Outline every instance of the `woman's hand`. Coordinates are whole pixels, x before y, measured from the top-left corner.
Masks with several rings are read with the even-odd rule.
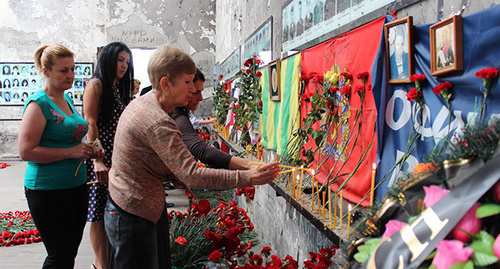
[[[261,185],[266,184],[271,182],[276,178],[278,177],[279,171],[278,163],[269,163],[271,164],[260,165],[262,166],[253,167],[250,169],[250,173],[252,185]]]
[[[94,160],[94,171],[98,180],[100,184],[104,184],[103,185],[108,183],[108,168],[104,163],[103,159],[101,158]]]
[[[71,158],[80,159],[87,159],[89,158],[95,153],[92,145],[87,143],[81,143],[71,148]]]

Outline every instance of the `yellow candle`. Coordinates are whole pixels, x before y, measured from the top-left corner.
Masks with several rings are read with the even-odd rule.
[[[376,171],[376,163],[373,164],[372,177],[371,183],[370,196],[370,206],[373,206],[374,198],[374,189],[375,185]]]
[[[342,224],[343,220],[343,190],[341,190],[340,195],[340,224],[340,228],[342,228],[343,222]]]
[[[303,180],[304,174],[304,169],[303,171],[302,169],[300,178],[299,193],[299,197],[303,196],[302,195]]]
[[[312,188],[311,205],[311,211],[314,211],[314,201],[315,197],[314,188],[315,187],[314,180],[314,170],[312,170],[312,178],[311,182]]]
[[[292,180],[291,193],[293,197],[296,197],[295,193],[296,183],[296,171],[294,167],[292,170]]]
[[[316,182],[317,195],[318,211],[321,212],[321,209],[320,204],[321,206],[320,193],[319,182]]]
[[[328,186],[328,193],[329,209],[329,226],[331,229],[332,225],[332,205],[331,192],[331,188],[332,187]]]
[[[336,227],[337,213],[337,201],[338,195],[339,194],[335,193],[334,202],[334,218],[333,225],[334,223],[333,229],[337,228]]]
[[[326,203],[326,194],[325,190],[322,194],[322,199],[323,205],[322,212],[323,222],[326,222],[325,214],[326,208],[325,209]]]
[[[347,232],[347,237],[349,240],[350,234],[350,229],[351,213],[351,205],[349,202],[348,209],[348,217]]]
[[[296,177],[296,198],[299,198],[301,194],[301,176],[297,174]]]

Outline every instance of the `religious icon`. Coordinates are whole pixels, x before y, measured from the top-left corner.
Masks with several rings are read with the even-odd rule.
[[[272,101],[280,101],[280,91],[281,93],[280,84],[280,59],[276,59],[276,60],[270,63],[269,66],[269,79],[270,99]]]
[[[430,26],[430,39],[431,61],[431,74],[434,76],[445,74],[450,72],[462,70],[463,66],[462,37],[462,17],[458,15],[445,20]]]

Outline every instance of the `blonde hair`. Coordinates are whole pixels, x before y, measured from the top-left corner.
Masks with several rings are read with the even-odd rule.
[[[196,66],[193,60],[189,55],[178,48],[168,45],[163,45],[158,48],[151,56],[148,66],[148,72],[149,78],[152,84],[152,88],[156,90],[160,90],[160,81],[162,77],[167,76],[172,83],[174,83],[180,74],[195,74],[196,70]]]
[[[50,70],[54,64],[56,59],[59,58],[70,57],[74,57],[74,53],[63,45],[59,44],[55,44],[53,45],[43,45],[38,48],[35,52],[34,56],[35,64],[39,72],[41,72],[42,68],[47,68],[45,69]]]

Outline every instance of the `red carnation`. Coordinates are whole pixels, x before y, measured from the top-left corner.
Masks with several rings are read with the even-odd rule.
[[[224,75],[219,75],[218,79],[221,80],[222,80],[223,76]]]
[[[344,85],[344,86],[341,91],[342,94],[347,95],[351,94],[351,86],[347,85]]]
[[[357,78],[362,80],[364,79],[366,80],[368,78],[369,74],[368,72],[362,72],[358,74],[357,77]]]
[[[261,251],[261,255],[269,256],[270,255],[271,249],[269,246],[264,246],[266,247],[263,247]]]
[[[411,82],[420,81],[424,81],[426,79],[425,75],[421,74],[414,74],[410,76],[410,80]]]
[[[247,74],[251,74],[251,70],[249,69],[247,69],[246,72]]]
[[[342,76],[347,80],[352,80],[352,74],[351,74],[347,72],[342,72],[341,75]]]
[[[258,58],[256,61],[256,64],[260,64],[261,62]]]
[[[450,82],[446,81],[440,84],[435,87],[434,86],[433,93],[436,94],[442,94],[443,91],[446,91],[453,86],[452,85]]]
[[[210,204],[208,200],[200,200],[196,206],[195,205],[195,210],[201,214],[202,215],[206,215],[210,210]]]
[[[261,77],[262,75],[262,74],[259,70],[256,74],[257,77]]]
[[[262,101],[259,101],[259,106],[262,107],[263,103]]]
[[[261,266],[263,262],[263,260],[261,256],[256,254],[250,257],[250,264],[254,265],[258,265]]]
[[[495,68],[485,68],[475,73],[478,78],[484,79],[488,79],[495,78],[498,76],[498,70]]]
[[[10,227],[14,224],[12,223],[14,222],[10,221],[7,223],[7,227]]]
[[[412,90],[411,88],[407,94],[406,93],[407,99],[408,101],[412,101],[416,99],[418,93],[416,88],[412,88]]]
[[[246,60],[244,64],[244,66],[248,67],[249,66],[252,64],[253,60],[253,58],[250,58]]]
[[[213,262],[218,262],[223,256],[223,254],[218,250],[217,250],[213,251],[213,252],[209,254],[209,260]]]
[[[363,86],[359,85],[358,84],[355,88],[355,92],[359,92],[363,91]]]

